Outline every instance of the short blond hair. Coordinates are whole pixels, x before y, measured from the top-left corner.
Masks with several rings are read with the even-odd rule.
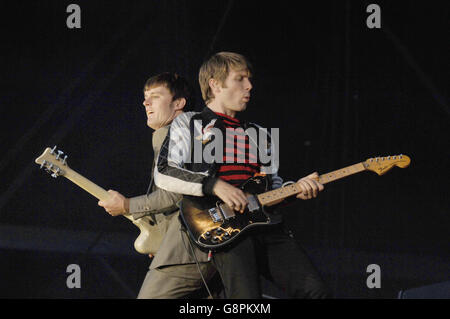
[[[216,79],[223,87],[231,68],[235,71],[240,71],[244,70],[248,72],[250,77],[252,71],[252,67],[248,60],[241,54],[230,52],[218,52],[205,61],[200,68],[199,75],[199,82],[203,99],[207,105],[215,97],[209,85],[209,79]]]

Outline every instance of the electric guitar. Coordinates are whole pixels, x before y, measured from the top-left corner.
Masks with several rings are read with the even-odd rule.
[[[34,161],[38,164],[54,177],[63,176],[71,181],[95,197],[100,200],[106,200],[111,197],[107,191],[76,172],[69,167],[67,163],[67,155],[61,156],[65,153],[59,150],[55,152],[56,146],[52,149],[48,148]],[[150,254],[154,255],[158,249],[163,237],[158,227],[145,216],[136,220],[135,220],[129,215],[123,215],[139,228],[140,233],[134,243],[134,247],[136,251],[142,254]]]
[[[279,203],[288,197],[296,195],[303,192],[296,182],[280,188],[268,191],[269,185],[266,177],[259,175],[249,179],[240,187],[247,196],[248,204],[243,213],[236,212],[226,204],[214,196],[202,197],[184,196],[181,202],[181,216],[191,238],[199,247],[213,250],[217,250],[230,244],[251,228],[270,225],[278,223],[280,219],[270,212],[269,207]],[[373,171],[379,175],[383,175],[395,166],[402,168],[409,166],[410,158],[405,155],[371,158],[365,161],[319,176],[317,181],[324,184],[367,170]]]

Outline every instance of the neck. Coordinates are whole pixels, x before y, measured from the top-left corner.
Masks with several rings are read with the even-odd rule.
[[[156,132],[162,131],[163,128],[167,127],[167,125],[163,126],[161,126],[153,130],[152,134],[156,134],[154,133],[159,134]]]
[[[215,112],[224,114],[233,118],[235,118],[237,112],[233,110],[231,110],[227,108],[222,104],[219,103],[215,101],[213,101],[206,105],[211,109],[211,110]]]
[[[171,124],[171,122],[180,114],[184,112],[180,110],[176,110],[173,114],[157,127],[151,127],[156,131]]]

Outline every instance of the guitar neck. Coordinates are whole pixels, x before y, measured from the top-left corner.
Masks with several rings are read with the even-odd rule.
[[[292,184],[273,190],[257,195],[259,202],[264,206],[270,206],[278,203],[288,197],[298,194],[302,192],[300,186],[296,183],[292,183]],[[320,175],[318,178],[318,183],[325,184],[366,170],[365,165],[361,162],[347,167],[324,174]]]
[[[100,200],[106,200],[110,198],[110,194],[104,189],[83,176],[75,171],[68,167],[65,167],[65,172],[64,177],[65,177],[95,197]],[[131,216],[127,215],[123,215],[132,221],[134,221]]]

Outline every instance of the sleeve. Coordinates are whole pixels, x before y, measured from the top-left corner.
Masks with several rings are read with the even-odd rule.
[[[170,212],[174,211],[178,209],[177,204],[182,198],[182,194],[173,193],[157,188],[155,191],[147,195],[143,195],[130,198],[129,205],[129,212],[135,220],[147,215],[154,213],[163,213]]]
[[[171,125],[168,133],[161,147],[154,170],[154,180],[156,185],[160,188],[172,192],[195,196],[203,196],[212,194],[212,189],[217,179],[209,175],[208,171],[202,172],[194,172],[185,168],[185,164],[191,160],[191,142],[190,119],[196,113],[192,112],[189,112],[181,114],[175,118]],[[198,148],[195,147],[195,136],[202,136],[201,124],[194,120],[194,150]],[[201,146],[198,150],[202,151]],[[201,138],[199,142],[201,145]]]

